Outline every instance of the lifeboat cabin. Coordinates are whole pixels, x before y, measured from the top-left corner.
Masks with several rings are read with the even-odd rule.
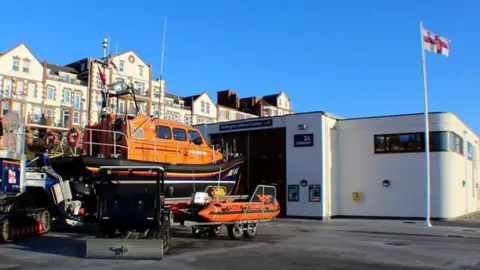
[[[87,155],[93,156],[114,157],[131,160],[155,162],[180,165],[185,164],[211,164],[223,161],[223,154],[219,151],[212,149],[206,142],[199,130],[192,127],[175,121],[161,120],[155,117],[151,117],[144,114],[140,114],[134,117],[118,117],[112,113],[103,118],[102,122],[87,127],[84,132],[83,149]]]

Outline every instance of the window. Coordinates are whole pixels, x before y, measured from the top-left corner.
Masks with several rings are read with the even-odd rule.
[[[118,103],[119,104],[118,107],[118,112],[121,113],[125,113],[125,100],[119,100]]]
[[[38,122],[41,118],[42,114],[41,112],[41,108],[39,107],[34,107],[33,110],[33,117],[32,117],[34,121]]]
[[[160,126],[156,126],[156,134],[157,138],[166,139],[171,139],[172,137],[172,133],[170,127],[166,126],[162,126],[158,125]]]
[[[282,99],[279,98],[278,101],[278,106],[281,107],[282,107]]]
[[[236,112],[232,111],[230,111],[229,116],[229,120],[235,120],[236,118]]]
[[[201,112],[205,112],[205,102],[202,101],[201,104]]]
[[[120,61],[119,64],[119,71],[123,72],[124,70],[124,61]]]
[[[154,89],[154,95],[156,98],[160,98],[160,88],[156,87]]]
[[[240,119],[247,119],[247,116],[244,114],[240,114]]]
[[[463,138],[454,132],[450,132],[449,137],[450,135],[450,151],[455,152],[462,155],[462,157],[464,153],[463,144]]]
[[[226,117],[226,110],[220,109],[219,112],[219,118],[221,119],[225,119]]]
[[[75,92],[74,97],[74,108],[77,109],[81,109],[81,93],[79,92]]]
[[[3,96],[7,98],[10,98],[11,97],[12,87],[12,81],[10,80],[4,80],[4,91]]]
[[[24,91],[24,83],[21,81],[17,81],[16,86],[16,91],[17,97],[23,97]]]
[[[54,88],[52,87],[47,87],[47,100],[53,100],[54,94]]]
[[[78,111],[74,111],[73,114],[73,124],[79,125],[80,123],[80,113]]]
[[[467,145],[467,156],[468,160],[473,160],[473,146],[471,142],[468,142]]]
[[[68,104],[71,103],[71,91],[67,89],[65,89],[64,92],[64,102]]]
[[[200,142],[202,142],[200,134],[197,131],[193,130],[189,130],[188,133],[188,137],[189,135],[190,142],[192,142],[200,138]]]
[[[173,115],[171,111],[167,111],[166,114],[166,119],[169,120],[173,120]]]
[[[24,58],[23,61],[23,67],[22,71],[25,73],[28,73],[29,72],[30,64],[31,60],[27,58]]]
[[[178,113],[174,113],[173,116],[173,120],[178,121],[179,123],[180,119],[180,114]]]
[[[67,126],[69,118],[70,118],[70,112],[68,111],[64,111],[63,114],[62,124],[65,128]]]
[[[2,108],[1,114],[4,115],[8,113],[9,109],[9,101],[2,101],[1,106],[2,107],[1,110]]]
[[[87,64],[83,63],[82,62],[80,70],[81,72],[85,71],[86,65]]]
[[[144,138],[144,132],[143,128],[138,128],[133,132],[132,137],[136,139],[143,140]]]
[[[36,85],[32,83],[29,83],[28,86],[28,94],[27,92],[28,97],[35,97]]]
[[[14,56],[13,59],[12,70],[17,71],[19,71],[19,66],[20,58],[18,56]]]
[[[53,110],[51,109],[47,109],[45,110],[46,114],[47,119],[49,117],[53,118]]]
[[[415,133],[394,134],[376,135],[374,137],[374,145],[375,143],[374,152],[377,153],[397,153],[420,152],[425,152],[424,132],[417,132]],[[463,155],[463,150],[462,146],[463,140],[460,136],[460,144],[458,144],[457,139],[453,138],[452,132],[442,131],[434,131],[430,133],[430,152],[446,151],[461,152]]]
[[[99,92],[97,94],[97,106],[102,106],[104,99],[103,93]]]
[[[191,121],[191,119],[189,115],[185,115],[184,118],[184,122],[186,125],[190,125]]]
[[[210,105],[208,102],[206,105],[206,113],[209,114],[210,114]]]
[[[143,66],[139,66],[139,76],[141,76],[142,78],[143,74]]]
[[[13,102],[12,107],[12,111],[21,114],[21,103],[19,102]]]
[[[175,140],[180,141],[186,141],[187,139],[187,134],[185,130],[180,128],[173,128],[173,136]]]

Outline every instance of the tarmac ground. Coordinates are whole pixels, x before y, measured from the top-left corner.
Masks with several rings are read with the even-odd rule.
[[[0,269],[79,269],[83,268],[102,269],[130,269],[134,268],[151,269],[203,269],[207,270],[222,269],[234,270],[239,269],[352,269],[480,269],[480,220],[473,219],[453,222],[434,222],[432,228],[425,228],[423,222],[381,220],[339,219],[324,221],[289,219],[284,218],[260,225],[257,237],[253,239],[231,240],[227,237],[225,228],[220,236],[213,238],[194,239],[188,227],[174,227],[174,237],[172,249],[167,252],[162,261],[122,260],[84,260],[84,240],[91,236],[79,233],[51,232],[45,235],[10,244],[0,245]]]

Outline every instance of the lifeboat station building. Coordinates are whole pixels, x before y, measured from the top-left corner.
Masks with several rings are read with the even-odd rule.
[[[343,119],[325,112],[312,112],[265,118],[261,118],[202,125],[196,125],[211,144],[220,140],[235,145],[237,151],[247,158],[241,185],[242,192],[252,192],[258,184],[276,185],[278,199],[281,204],[283,216],[324,219],[342,217],[423,219],[425,215],[426,196],[424,134],[424,114],[415,114]],[[448,219],[460,217],[480,210],[480,183],[477,170],[479,148],[477,135],[470,129],[452,112],[429,113],[430,128],[431,198],[431,219]]]

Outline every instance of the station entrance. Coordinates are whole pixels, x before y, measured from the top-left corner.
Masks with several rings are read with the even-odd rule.
[[[285,216],[286,211],[286,139],[285,128],[274,128],[259,130],[239,131],[224,133],[210,134],[211,140],[216,142],[223,141],[231,145],[235,142],[237,152],[246,157],[246,160],[239,188],[238,193],[243,194],[249,194],[255,190],[256,186],[262,184],[276,186],[277,198],[281,207],[281,216]]]

